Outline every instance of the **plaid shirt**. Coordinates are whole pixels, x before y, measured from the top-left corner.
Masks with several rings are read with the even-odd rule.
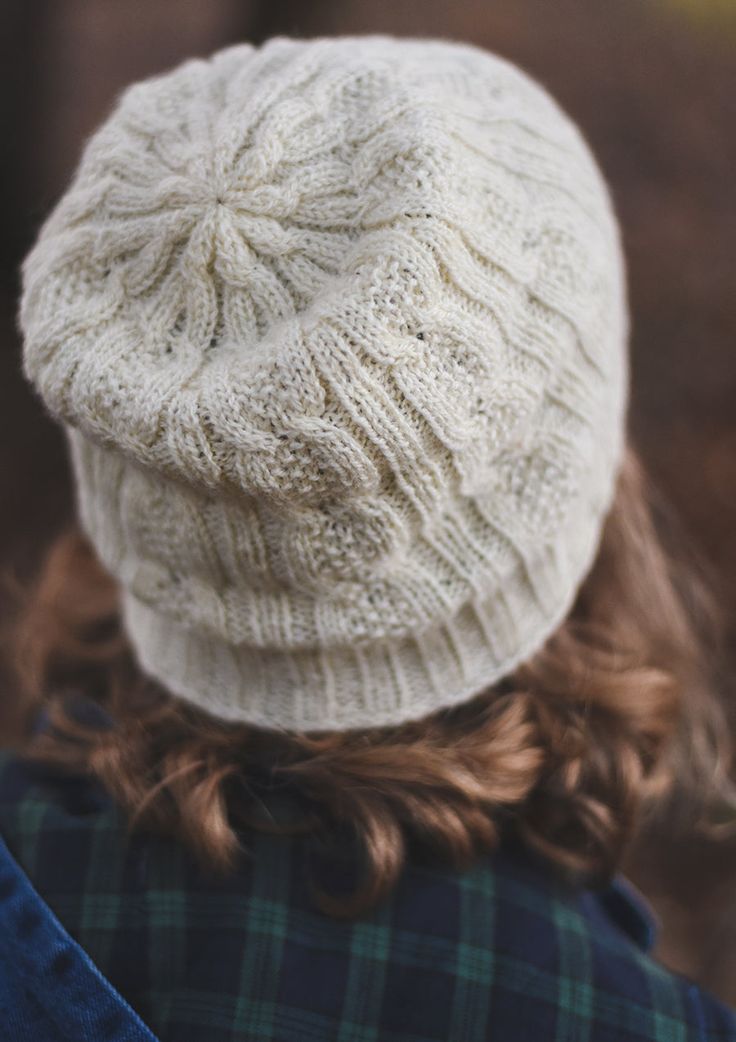
[[[207,878],[180,844],[144,833],[128,838],[122,814],[94,782],[33,765],[5,753],[0,756],[0,830],[12,855],[64,927],[162,1042],[486,1042],[678,1042],[736,1039],[736,1016],[692,984],[656,964],[645,952],[652,940],[649,917],[623,884],[601,893],[572,891],[529,855],[509,846],[464,873],[412,864],[404,872],[392,896],[368,915],[351,922],[330,919],[314,909],[306,882],[310,839],[254,833],[245,837],[250,854],[235,874],[224,879]]]

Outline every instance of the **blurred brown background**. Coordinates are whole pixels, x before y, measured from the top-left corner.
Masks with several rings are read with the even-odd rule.
[[[71,175],[84,138],[107,113],[117,93],[127,82],[238,39],[257,41],[277,33],[302,35],[366,32],[445,36],[472,41],[513,59],[546,84],[587,132],[612,185],[623,225],[630,270],[633,317],[633,436],[656,480],[680,511],[687,531],[704,551],[720,580],[728,618],[736,617],[736,0],[455,0],[265,0],[3,0],[0,12],[2,163],[0,262],[0,568],[27,575],[47,539],[71,514],[64,443],[21,381],[15,317],[18,265],[39,223]],[[736,1005],[736,840],[704,841],[674,829],[633,853],[629,870],[663,917],[660,956]]]

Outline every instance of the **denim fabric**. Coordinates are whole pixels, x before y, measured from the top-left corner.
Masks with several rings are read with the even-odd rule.
[[[128,1004],[100,973],[83,950],[66,932],[11,856],[0,836],[0,1036],[4,1042],[156,1042],[155,1037]]]

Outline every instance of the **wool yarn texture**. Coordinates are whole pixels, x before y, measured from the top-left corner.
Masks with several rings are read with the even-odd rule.
[[[81,525],[121,589],[124,624],[141,667],[173,693],[220,718],[291,731],[339,730],[399,724],[472,698],[539,650],[568,613],[595,557],[622,458],[628,385],[626,287],[620,235],[608,188],[580,132],[543,88],[509,62],[468,44],[368,36],[299,40],[276,38],[259,47],[241,44],[130,87],[88,143],[72,183],[47,220],[24,265],[21,310],[25,372],[68,433]]]

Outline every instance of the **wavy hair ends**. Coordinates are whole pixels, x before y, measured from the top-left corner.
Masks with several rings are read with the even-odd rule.
[[[337,894],[315,884],[316,900],[331,915],[357,915],[390,892],[412,848],[461,870],[511,832],[564,871],[588,881],[610,877],[641,821],[677,787],[701,809],[730,796],[728,731],[715,693],[711,669],[714,616],[707,591],[694,570],[666,546],[641,465],[629,450],[595,563],[567,620],[530,661],[465,704],[398,727],[314,735],[285,734],[221,722],[177,700],[140,673],[120,625],[116,587],[79,533],[63,534],[52,547],[38,579],[19,611],[9,644],[22,709],[16,742],[27,755],[96,776],[126,812],[131,825],[179,837],[215,870],[228,871],[237,862],[246,829],[309,833],[321,844],[348,837],[356,875],[351,892]],[[103,710],[97,722],[79,718],[72,694]],[[285,798],[290,810],[281,821],[263,810],[270,797]],[[51,725],[39,732],[32,722],[43,707]]]

